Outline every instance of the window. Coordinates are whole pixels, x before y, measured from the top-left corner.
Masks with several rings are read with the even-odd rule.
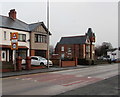
[[[61,54],[61,58],[64,59],[65,55],[63,54]]]
[[[4,31],[4,40],[6,40],[6,31]]]
[[[64,51],[64,46],[62,46],[61,49],[61,51]]]
[[[90,52],[90,45],[86,45],[86,52]]]
[[[26,34],[19,34],[18,37],[18,41],[25,42],[26,40]]]
[[[37,60],[39,59],[35,57],[31,57],[31,59],[36,60]]]
[[[27,50],[17,50],[16,53],[16,57],[20,56],[25,59],[27,55]]]
[[[46,56],[46,50],[35,50],[35,56],[40,56],[45,58]]]
[[[35,34],[35,42],[42,43],[46,43],[46,36],[44,35],[39,34]]]
[[[2,53],[2,57],[4,60],[5,56],[5,52]]]
[[[70,48],[68,48],[68,53],[71,53],[72,51],[72,49]]]

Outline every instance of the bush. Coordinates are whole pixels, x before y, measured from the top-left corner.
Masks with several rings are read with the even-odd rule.
[[[88,59],[90,60],[84,59],[78,59],[78,64],[81,65],[94,65],[94,60]]]

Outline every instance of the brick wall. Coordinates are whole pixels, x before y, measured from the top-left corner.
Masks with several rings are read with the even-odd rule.
[[[61,61],[61,63],[62,65],[60,66],[65,67],[72,66],[76,66],[76,62],[74,61]]]
[[[84,44],[82,45],[77,44],[79,45],[67,45],[69,44],[65,45],[67,44],[63,45],[60,44],[56,46],[55,51],[56,54],[59,54],[60,58],[62,53],[63,54],[65,55],[65,58],[77,58],[75,57],[80,58],[84,58],[85,54],[85,48]],[[68,52],[68,48],[72,48],[71,49],[72,52],[70,53]],[[61,47],[63,46],[64,47],[64,51],[61,51]]]
[[[35,54],[35,50],[30,50],[31,53],[29,54],[32,56],[36,55]]]

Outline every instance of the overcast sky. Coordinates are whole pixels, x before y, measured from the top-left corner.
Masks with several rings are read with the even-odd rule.
[[[113,47],[118,47],[118,4],[117,2],[113,2],[111,1],[118,1],[116,0],[110,0],[111,2],[105,1],[107,2],[101,2],[98,0],[92,0],[92,2],[82,2],[78,2],[75,0],[70,0],[73,2],[56,2],[52,0],[49,0],[53,2],[50,2],[50,31],[52,34],[51,38],[50,39],[50,44],[55,46],[58,41],[59,41],[61,37],[68,36],[84,35],[87,31],[88,28],[91,27],[96,36],[96,45],[101,45],[103,41],[104,42],[108,42],[112,43]],[[5,2],[1,3],[2,7],[2,11],[0,11],[0,15],[1,14],[5,16],[8,16],[8,13],[10,9],[16,9],[17,13],[17,18],[29,24],[30,23],[40,22],[42,21],[46,24],[47,19],[46,18],[47,14],[46,9],[46,2],[43,2],[44,1],[46,1],[47,0],[43,0],[40,2],[39,2],[35,0],[30,0],[33,2],[14,2],[14,0],[10,2]]]

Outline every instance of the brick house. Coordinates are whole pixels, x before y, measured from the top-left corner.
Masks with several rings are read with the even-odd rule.
[[[71,58],[75,59],[77,57],[79,59],[89,59],[94,60],[95,50],[94,50],[95,34],[93,33],[91,28],[89,28],[86,34],[81,36],[77,36],[63,37],[61,39],[57,44],[55,48],[55,54],[58,54],[59,56],[59,58],[64,59],[66,58],[71,59]]]
[[[17,11],[16,13],[15,9],[12,9],[11,11],[10,9],[9,16],[4,16],[0,15],[0,34],[1,32],[0,37],[0,59],[1,61],[5,61],[10,62],[8,61],[13,61],[13,51],[11,49],[11,33],[14,32],[18,32],[18,50],[16,52],[16,57],[19,56],[23,57],[21,58],[26,58],[26,56],[35,55],[43,56],[44,57],[48,57],[46,56],[47,54],[47,37],[48,31],[46,27],[43,22],[34,23],[30,24],[28,24],[18,19],[17,18]],[[50,33],[49,31],[49,35],[51,35]]]

